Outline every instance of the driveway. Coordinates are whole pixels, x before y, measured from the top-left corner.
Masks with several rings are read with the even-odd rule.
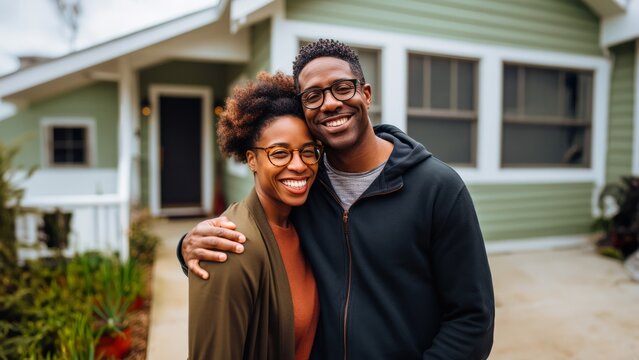
[[[595,254],[591,247],[581,247],[564,250],[540,251],[509,254],[493,254],[489,256],[493,277],[496,300],[496,325],[494,345],[490,360],[547,359],[639,360],[639,283],[630,280],[620,262]],[[154,267],[153,301],[150,322],[148,360],[183,359],[187,357],[187,333],[188,281],[180,270],[175,255],[176,241],[197,222],[195,219],[156,223],[154,230],[163,238]]]

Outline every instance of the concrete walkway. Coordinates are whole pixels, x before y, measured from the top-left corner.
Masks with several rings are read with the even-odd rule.
[[[199,221],[191,219],[185,220],[159,221],[154,224],[153,231],[160,236],[162,240],[157,250],[156,259],[153,269],[153,301],[151,307],[149,337],[147,351],[147,360],[173,360],[186,359],[188,354],[187,342],[188,338],[188,282],[187,278],[180,269],[176,256],[176,249],[177,243],[181,236],[192,228]]]
[[[620,262],[598,256],[588,246],[575,249],[492,255],[490,259],[497,303],[495,340],[490,359],[498,360],[539,359],[582,359],[639,360],[639,283],[630,281]],[[148,360],[183,359],[187,358],[187,331],[188,281],[180,270],[175,257],[176,241],[197,222],[195,219],[158,223],[154,229],[163,239],[154,268],[153,289],[154,293],[150,323]]]

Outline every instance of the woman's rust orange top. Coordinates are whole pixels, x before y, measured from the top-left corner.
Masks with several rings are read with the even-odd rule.
[[[317,294],[316,282],[310,266],[303,255],[300,248],[299,238],[295,229],[292,225],[287,228],[280,227],[271,223],[270,225],[276,238],[288,277],[293,304],[294,320],[295,346],[295,360],[306,360],[309,358],[319,318],[319,300]]]

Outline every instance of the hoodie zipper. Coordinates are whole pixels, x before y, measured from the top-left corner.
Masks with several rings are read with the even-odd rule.
[[[344,313],[343,326],[343,346],[344,352],[343,356],[344,360],[347,360],[348,356],[347,341],[347,330],[348,310],[350,299],[351,288],[352,280],[352,257],[350,239],[349,235],[348,226],[349,211],[345,210],[343,213],[343,223],[346,243],[347,247],[348,261],[348,275],[346,296],[346,300],[344,304],[344,308],[343,313]]]
[[[346,360],[348,359],[347,331],[348,311],[349,306],[352,281],[352,255],[350,239],[348,227],[349,215],[349,210],[344,210],[342,214],[343,228],[347,250],[348,260],[348,271],[346,295],[346,300],[343,307],[344,318],[343,321],[343,359]],[[356,200],[351,205],[351,207],[357,202],[362,199],[380,195],[385,195],[397,191],[403,187],[403,184],[395,188],[382,192],[377,192],[363,196]],[[326,188],[328,192],[336,201],[344,209],[343,204],[337,195],[330,186],[325,183],[321,178],[320,183]]]

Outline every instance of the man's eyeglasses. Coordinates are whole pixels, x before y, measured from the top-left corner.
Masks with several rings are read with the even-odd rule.
[[[309,110],[313,110],[321,107],[325,99],[324,95],[326,90],[330,90],[333,97],[337,100],[342,101],[346,101],[352,98],[356,92],[358,81],[357,79],[345,79],[336,81],[328,87],[324,88],[311,88],[302,92],[297,95],[300,99],[303,106]]]
[[[301,159],[305,164],[310,165],[316,164],[320,160],[322,153],[322,145],[318,144],[309,144],[297,149],[290,149],[280,145],[276,145],[264,148],[265,147],[255,147],[254,149],[264,150],[266,153],[269,160],[274,166],[281,167],[287,166],[292,160],[294,151],[298,151]]]

